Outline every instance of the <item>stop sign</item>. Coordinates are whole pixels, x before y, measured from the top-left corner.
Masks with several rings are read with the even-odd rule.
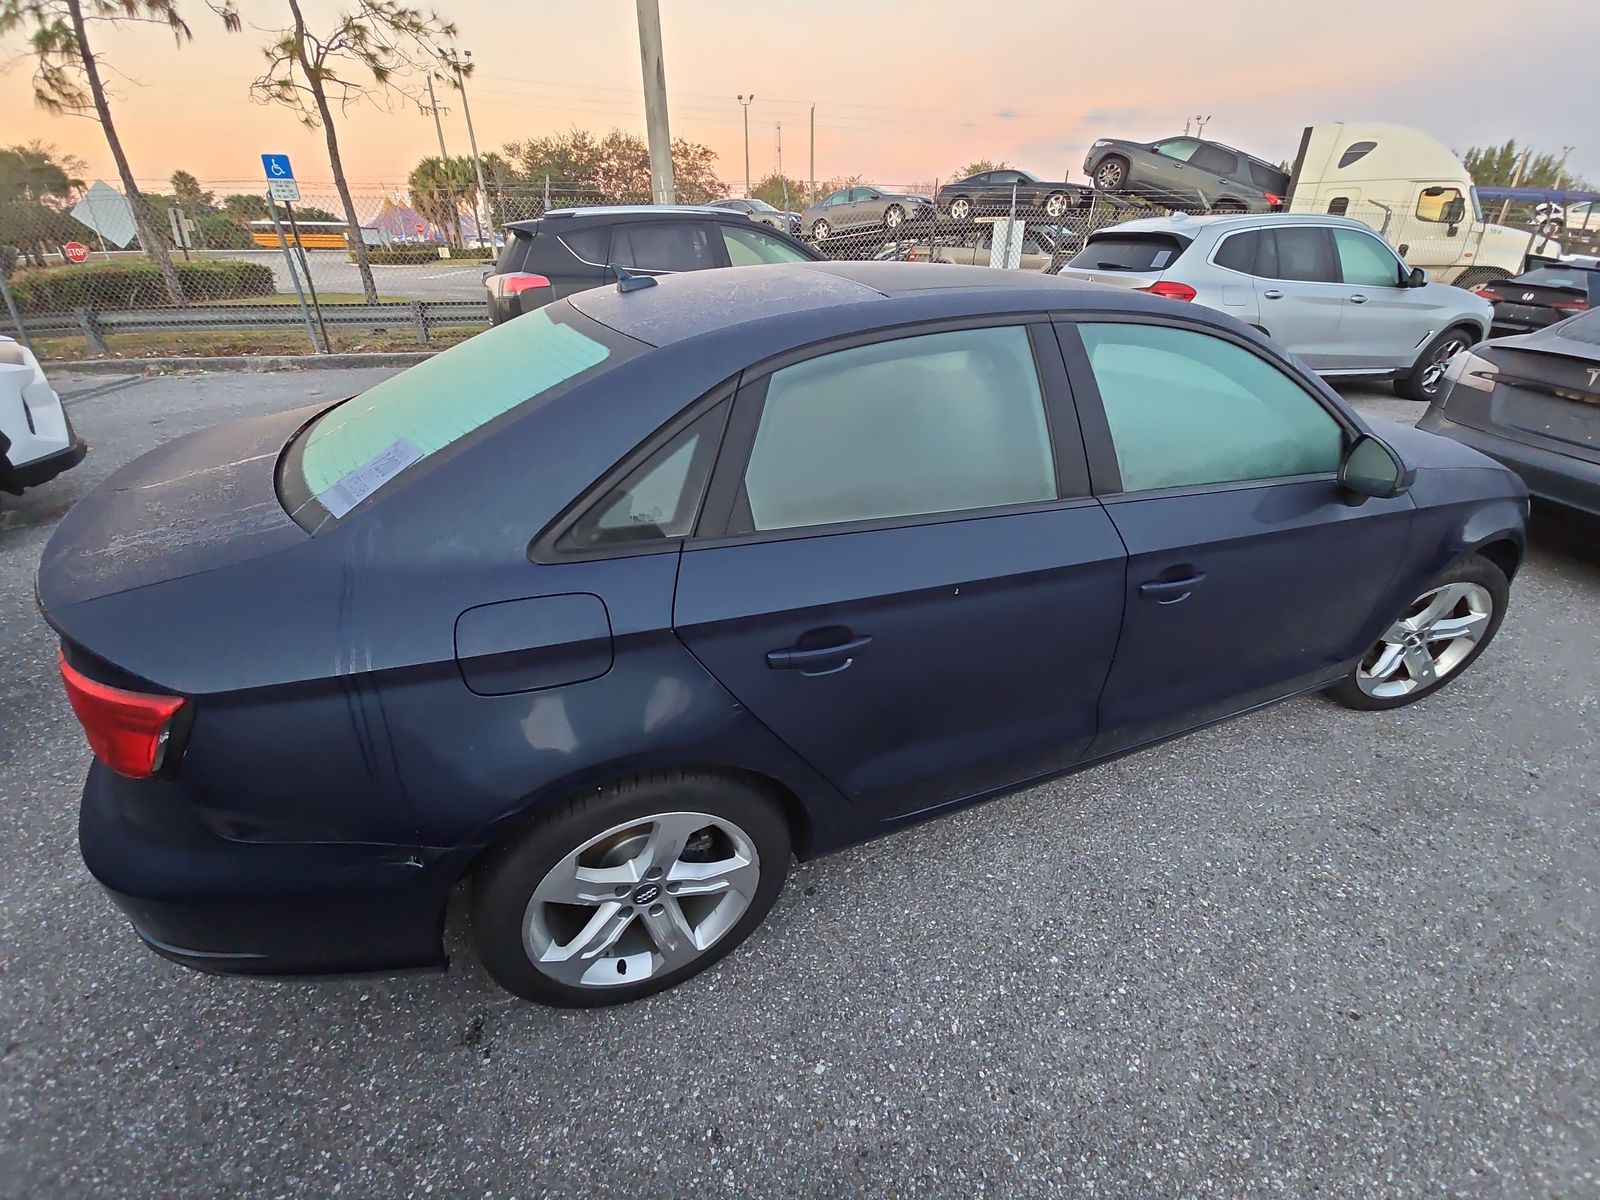
[[[73,263],[82,263],[86,261],[90,252],[89,247],[77,241],[72,241],[65,244],[62,248],[63,252],[69,261]]]

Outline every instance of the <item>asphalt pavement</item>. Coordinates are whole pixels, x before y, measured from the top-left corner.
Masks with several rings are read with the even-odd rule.
[[[83,467],[20,499],[0,496],[0,832],[10,853],[0,880],[0,1195],[11,1197],[425,1196],[868,1197],[1592,1197],[1600,1194],[1600,996],[1596,984],[1600,867],[1600,550],[1539,531],[1499,638],[1466,676],[1433,699],[1392,714],[1359,714],[1302,698],[1135,756],[798,868],[763,930],[708,974],[637,1006],[573,1014],[528,1006],[497,991],[451,928],[449,974],[298,984],[204,977],[146,952],[82,867],[75,845],[76,797],[89,756],[55,677],[55,642],[33,606],[32,573],[52,526],[97,480],[152,445],[217,421],[356,392],[387,370],[64,381],[70,414],[93,448]],[[1409,421],[1422,406],[1353,392],[1362,407]]]

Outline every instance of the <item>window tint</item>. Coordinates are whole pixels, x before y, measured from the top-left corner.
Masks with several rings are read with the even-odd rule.
[[[1155,144],[1152,148],[1164,156],[1182,161],[1189,161],[1191,157],[1199,147],[1200,143],[1193,139],[1179,138]]]
[[[610,227],[601,226],[562,234],[560,239],[574,256],[586,262],[603,266],[607,264],[611,234]]]
[[[746,228],[724,225],[719,228],[732,266],[736,266],[809,261],[807,256],[785,242],[762,231],[757,227]]]
[[[1393,252],[1375,237],[1353,230],[1339,229],[1333,231],[1343,282],[1365,286],[1398,286],[1400,277],[1399,264]]]
[[[1110,234],[1092,237],[1086,246],[1069,263],[1069,267],[1093,270],[1156,271],[1170,267],[1191,243],[1172,234]]]
[[[1457,188],[1431,187],[1423,190],[1417,199],[1416,216],[1422,220],[1439,223],[1449,223],[1451,219],[1451,210],[1458,208],[1464,210],[1465,199],[1462,192]]]
[[[1540,267],[1526,272],[1511,280],[1510,285],[1523,284],[1575,290],[1586,294],[1589,286],[1589,279],[1591,272],[1578,268],[1565,268],[1553,267]]]
[[[1245,274],[1253,273],[1257,250],[1262,235],[1258,230],[1230,235],[1224,239],[1213,259],[1215,265]]]
[[[638,466],[588,510],[561,538],[560,549],[580,550],[615,544],[689,536],[699,507],[725,419],[726,403],[704,414]]]
[[[1252,182],[1263,191],[1281,195],[1287,188],[1287,177],[1283,172],[1272,166],[1252,160],[1248,160],[1248,169]]]
[[[1220,174],[1231,174],[1238,165],[1237,155],[1220,147],[1208,145],[1199,145],[1188,159],[1189,163],[1198,168]]]
[[[530,408],[644,349],[642,345],[562,306],[540,309],[499,325],[381,382],[317,417],[291,444],[280,469],[279,486],[284,505],[301,525],[315,529],[329,517],[337,518],[416,464],[513,410]]]
[[[1348,146],[1341,156],[1337,164],[1337,168],[1343,168],[1351,165],[1371,152],[1376,146],[1376,141],[1357,141]]]
[[[1349,197],[1341,196],[1330,200],[1327,210],[1328,215],[1342,216],[1347,214],[1349,205]]]
[[[506,240],[495,266],[496,273],[516,272],[521,270],[533,242],[533,235],[519,230],[509,230],[506,235]]]
[[[1330,240],[1325,230],[1312,226],[1264,231],[1263,251],[1257,262],[1256,274],[1265,277],[1291,281],[1338,282],[1339,278]]]
[[[966,510],[1053,499],[1057,493],[1044,408],[1027,332],[1020,326],[930,334],[838,351],[778,371],[771,377],[744,482],[752,529],[771,530]]]
[[[664,271],[682,271],[713,268],[723,264],[712,240],[712,227],[700,222],[656,221],[615,227],[611,247],[611,262],[627,267]]]
[[[841,190],[830,195],[823,202],[823,206],[835,206],[847,203],[850,197],[850,192],[847,190]]]
[[[1596,310],[1561,323],[1557,327],[1560,336],[1565,339],[1600,345],[1600,310]]]
[[[1336,471],[1343,448],[1342,429],[1322,406],[1283,372],[1247,350],[1212,335],[1160,326],[1086,323],[1079,326],[1103,403],[1126,492]]]

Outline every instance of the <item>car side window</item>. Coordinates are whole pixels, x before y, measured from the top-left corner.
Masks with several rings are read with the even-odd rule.
[[[823,202],[823,207],[828,207],[840,205],[848,202],[850,195],[849,190],[841,190],[830,195]]]
[[[1262,235],[1259,231],[1253,231],[1231,234],[1223,240],[1213,259],[1215,265],[1247,275],[1254,273],[1257,251]]]
[[[1339,275],[1330,239],[1325,229],[1306,226],[1263,231],[1264,243],[1255,271],[1258,276],[1289,281],[1339,283]]]
[[[806,255],[787,243],[762,231],[760,227],[739,227],[722,224],[720,231],[731,265],[739,266],[810,261]]]
[[[1330,215],[1342,216],[1347,214],[1349,205],[1349,197],[1343,196],[1331,198],[1326,212]]]
[[[713,243],[711,227],[703,222],[654,221],[615,227],[610,251],[612,263],[639,269],[673,272],[713,268],[723,264]]]
[[[724,423],[728,406],[726,401],[701,416],[656,451],[588,509],[559,540],[558,549],[570,551],[590,550],[620,544],[685,537],[691,534]]]
[[[1041,388],[1026,327],[1010,326],[932,333],[839,350],[778,370],[770,377],[747,467],[735,527],[766,531],[944,513],[1052,500],[1057,496],[1053,458]]]
[[[608,254],[612,230],[608,227],[602,226],[561,234],[559,238],[576,258],[589,264],[604,265],[608,264]]]
[[[1343,282],[1363,286],[1398,287],[1400,282],[1400,264],[1394,253],[1375,237],[1355,230],[1339,229],[1333,231]]]
[[[1135,492],[1165,488],[1270,479],[1336,471],[1343,453],[1343,430],[1319,402],[1283,371],[1241,346],[1207,333],[1156,325],[1086,322],[1079,326],[1105,412],[1125,491]]]
[[[1152,147],[1155,151],[1167,157],[1181,161],[1189,161],[1201,144],[1193,139],[1179,138],[1157,143]]]
[[[1235,154],[1220,147],[1202,144],[1195,149],[1188,161],[1195,167],[1219,174],[1230,174],[1237,168],[1238,160]]]

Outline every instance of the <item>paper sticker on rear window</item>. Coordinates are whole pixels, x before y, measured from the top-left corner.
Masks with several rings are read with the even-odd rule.
[[[355,470],[348,473],[317,497],[335,518],[341,517],[392,477],[423,456],[423,451],[411,441],[403,438],[396,441]]]

